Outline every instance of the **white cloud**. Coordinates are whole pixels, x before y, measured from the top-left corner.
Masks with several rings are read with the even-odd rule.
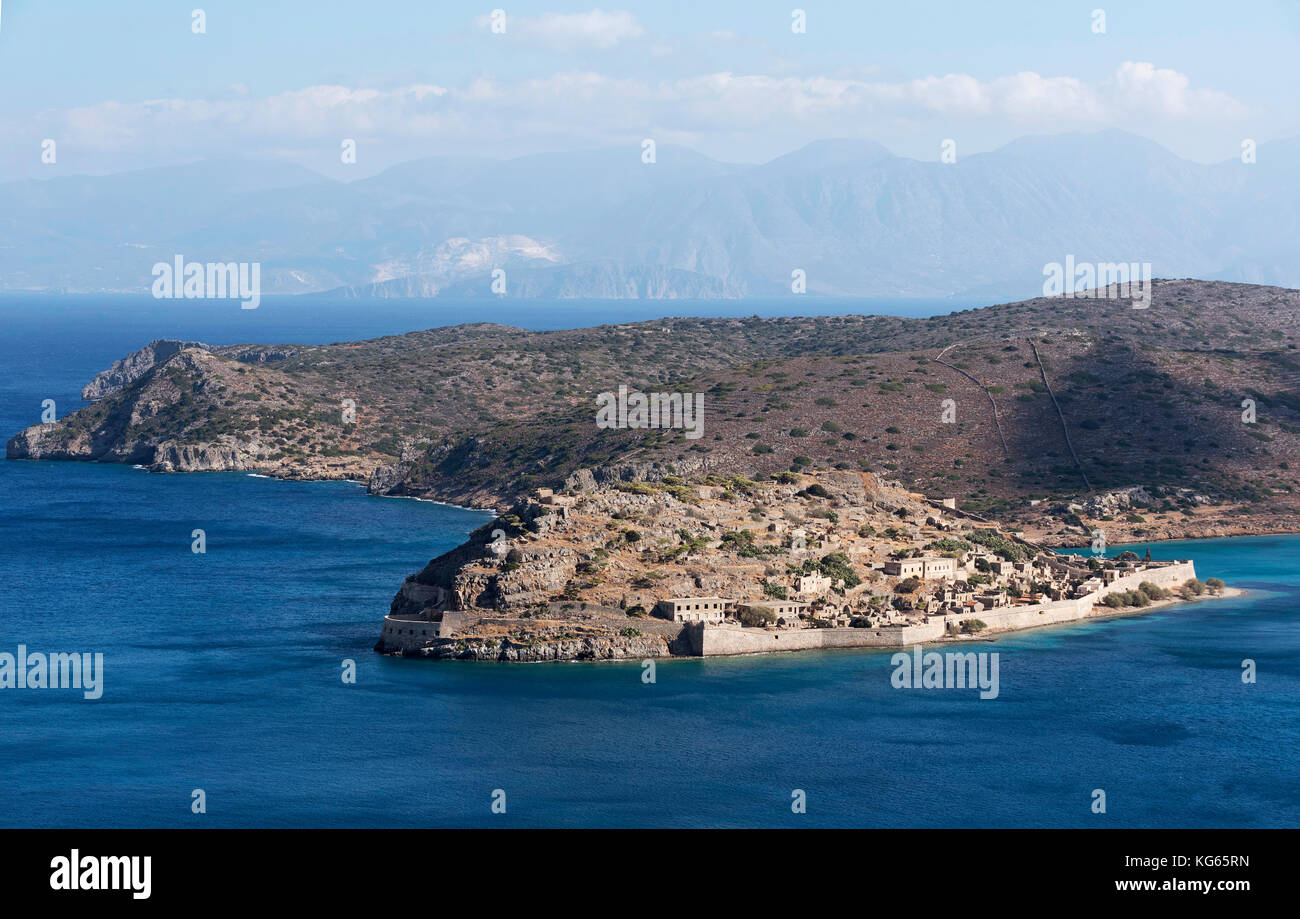
[[[1020,123],[1065,120],[1105,125],[1139,113],[1152,118],[1177,119],[1193,115],[1201,119],[1241,117],[1245,107],[1224,93],[1189,89],[1189,78],[1172,70],[1158,70],[1149,63],[1121,64],[1112,79],[1092,86],[1072,77],[1045,77],[1030,71],[983,81],[964,73],[933,76],[898,82],[882,82],[848,78],[711,74],[679,81],[673,85],[682,102],[721,121],[764,115],[806,117],[836,113],[883,114],[904,116],[997,117]]]
[[[564,52],[584,48],[603,50],[612,49],[622,42],[642,37],[646,32],[632,13],[624,10],[606,12],[597,8],[585,13],[543,13],[535,17],[507,17],[505,35],[518,37],[524,40],[538,43],[552,50]],[[477,21],[481,28],[490,29],[492,20],[489,16],[481,16]]]
[[[1118,68],[1113,81],[1114,90],[1134,110],[1148,112],[1157,116],[1177,118],[1193,115],[1200,117],[1239,117],[1245,114],[1245,107],[1227,94],[1209,90],[1190,90],[1188,76],[1169,69],[1159,69],[1147,62],[1126,62]]]
[[[0,124],[1,133],[59,137],[62,149],[138,154],[139,160],[278,152],[333,150],[342,137],[357,137],[412,153],[455,150],[498,154],[630,142],[652,135],[664,142],[706,146],[720,139],[731,145],[761,147],[776,135],[809,139],[858,133],[890,144],[889,126],[932,126],[936,131],[963,117],[998,123],[1019,134],[1032,129],[1131,126],[1136,118],[1200,123],[1243,116],[1246,108],[1225,93],[1191,88],[1187,76],[1145,62],[1121,64],[1111,78],[1097,83],[1025,72],[984,80],[958,73],[892,82],[851,77],[744,75],[719,72],[656,83],[580,70],[512,82],[480,78],[458,87],[418,84],[388,90],[321,85],[259,98],[237,91],[217,100],[163,99],[132,103],[108,102],[68,110],[44,112],[26,125]]]

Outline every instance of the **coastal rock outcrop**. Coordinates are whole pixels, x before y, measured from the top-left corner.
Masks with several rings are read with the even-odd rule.
[[[263,461],[256,449],[247,444],[236,444],[181,445],[166,442],[157,446],[150,466],[151,470],[161,472],[230,471],[243,471],[261,468]]]
[[[5,454],[12,459],[86,460],[140,464],[156,472],[247,471],[274,468],[274,446],[258,436],[256,427],[238,421],[224,406],[257,385],[235,362],[202,346],[181,342],[156,342],[87,388],[103,396],[88,408],[56,420],[27,427],[8,441]],[[338,478],[320,467],[316,478]]]
[[[628,483],[662,481],[668,475],[693,478],[706,474],[723,464],[724,457],[698,454],[679,458],[670,465],[658,462],[610,463],[594,467],[577,469],[564,482],[564,489],[568,491],[581,492],[593,491],[605,486],[621,482]]]
[[[200,342],[159,339],[151,342],[144,347],[116,361],[106,370],[98,374],[83,388],[82,399],[88,402],[94,402],[122,389],[138,380],[159,364],[185,349],[211,350],[208,345]]]
[[[599,661],[634,660],[669,656],[671,652],[668,639],[655,635],[628,637],[609,635],[520,642],[509,639],[478,638],[437,640],[418,650],[410,651],[408,655],[435,659],[517,662]]]
[[[264,363],[287,359],[302,349],[297,347],[250,345],[238,345],[214,347],[201,342],[164,339],[157,339],[140,349],[115,362],[106,370],[98,374],[83,388],[82,399],[88,402],[95,402],[123,389],[145,376],[155,367],[166,362],[175,355],[185,350],[198,350],[214,353],[246,363]]]

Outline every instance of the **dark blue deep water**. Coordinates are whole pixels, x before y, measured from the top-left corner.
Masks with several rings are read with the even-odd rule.
[[[160,476],[120,466],[0,461],[0,651],[100,651],[105,657],[104,696],[92,702],[73,691],[0,689],[0,826],[1300,826],[1300,538],[1270,537],[1156,545],[1155,556],[1193,557],[1200,573],[1249,589],[1248,596],[1018,635],[976,647],[1000,653],[1000,696],[983,702],[972,691],[895,691],[888,652],[840,652],[738,659],[661,661],[652,686],[634,664],[491,665],[393,660],[371,653],[383,613],[403,577],[463,538],[485,515],[433,504],[369,497],[354,484],[282,482],[236,474]],[[439,324],[355,303],[324,312],[259,310],[255,319],[225,304],[147,317],[112,302],[9,301],[0,305],[0,428],[5,438],[38,418],[42,398],[55,398],[60,415],[81,405],[77,393],[94,372],[153,337],[195,337],[210,341],[329,341]],[[207,555],[189,551],[194,527],[207,532]],[[1090,813],[1091,792],[1106,790],[1107,814]],[[807,792],[807,814],[791,813],[792,789]],[[191,791],[206,791],[207,814],[191,814]],[[356,660],[358,683],[342,684],[341,662]],[[1241,663],[1255,660],[1259,682],[1242,684]],[[490,812],[493,789],[506,791],[507,813]]]

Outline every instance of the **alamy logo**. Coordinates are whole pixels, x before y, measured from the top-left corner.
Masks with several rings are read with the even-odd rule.
[[[260,262],[243,262],[213,263],[185,262],[183,255],[175,255],[174,263],[158,262],[153,267],[152,274],[155,279],[152,285],[152,295],[157,299],[241,299],[241,309],[256,309],[260,303]]]
[[[57,856],[50,861],[51,868],[50,887],[55,890],[131,890],[134,899],[148,899],[151,894],[151,856],[81,856],[78,849],[71,849],[69,856]]]
[[[644,393],[637,391],[629,392],[627,386],[620,385],[617,392],[602,392],[595,399],[599,407],[596,416],[597,427],[602,429],[645,428],[681,428],[686,439],[698,439],[703,433],[704,393]]]
[[[18,645],[16,656],[7,652],[0,653],[0,689],[82,689],[84,699],[100,699],[103,689],[103,654],[54,652],[47,655],[39,652],[28,654],[26,645]]]
[[[895,668],[891,677],[892,687],[902,689],[980,689],[980,699],[996,699],[999,694],[999,654],[995,652],[950,652],[943,654],[936,652],[923,653],[921,646],[916,645],[910,655],[906,652],[897,652],[891,658],[891,665]]]
[[[1133,299],[1133,309],[1145,309],[1150,305],[1152,292],[1152,268],[1149,262],[1135,263],[1076,263],[1074,255],[1067,255],[1064,264],[1057,262],[1046,263],[1044,270],[1043,296],[1103,299]]]

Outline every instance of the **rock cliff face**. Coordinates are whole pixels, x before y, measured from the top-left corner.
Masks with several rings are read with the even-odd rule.
[[[177,444],[165,442],[155,446],[153,457],[149,465],[153,471],[166,472],[223,471],[247,471],[262,468],[264,461],[253,446],[241,442],[227,445],[217,444],[202,446]]]
[[[408,652],[412,656],[441,660],[465,660],[515,662],[540,662],[638,660],[670,656],[670,640],[657,636],[628,637],[610,635],[564,638],[527,642],[517,642],[510,639],[477,638],[436,640],[421,648]]]
[[[82,391],[83,400],[93,402],[124,388],[142,377],[154,367],[184,349],[211,350],[204,343],[173,340],[154,340],[143,348],[117,361],[106,370],[98,374]]]
[[[120,391],[143,377],[155,367],[164,363],[174,355],[188,349],[207,351],[248,363],[263,363],[285,359],[303,349],[278,346],[241,345],[214,347],[198,342],[160,339],[151,342],[143,348],[117,361],[106,370],[97,375],[82,391],[83,401],[94,402]]]
[[[68,459],[137,463],[168,471],[253,469],[267,451],[256,443],[229,433],[214,430],[209,444],[178,446],[172,438],[181,416],[195,412],[198,405],[211,402],[233,383],[231,369],[226,361],[202,348],[184,348],[171,352],[160,365],[149,363],[159,354],[166,354],[167,346],[148,352],[137,352],[137,361],[122,365],[111,378],[101,378],[93,387],[107,396],[74,419],[30,426],[7,442],[7,456],[13,458]]]
[[[262,365],[292,356],[293,349],[241,345],[214,349],[200,343],[159,340],[116,363],[86,387],[82,395],[93,404],[58,420],[28,427],[7,441],[6,456],[12,459],[78,460],[140,464],[155,472],[260,471],[292,478],[327,479],[365,479],[379,463],[361,456],[286,454],[289,431],[301,427],[300,395],[287,389],[281,375],[263,370]]]
[[[597,467],[578,469],[565,480],[564,489],[577,492],[588,492],[619,483],[656,482],[667,476],[694,478],[707,474],[721,465],[719,457],[696,454],[680,457],[668,468],[662,463],[653,461],[626,463],[608,463]]]
[[[410,577],[394,599],[390,612],[402,614],[417,613],[431,607],[459,610],[475,609],[516,612],[547,601],[562,592],[575,573],[580,558],[569,544],[544,538],[553,531],[557,518],[549,507],[525,501],[491,523],[475,530],[463,545],[431,561],[422,571]]]

